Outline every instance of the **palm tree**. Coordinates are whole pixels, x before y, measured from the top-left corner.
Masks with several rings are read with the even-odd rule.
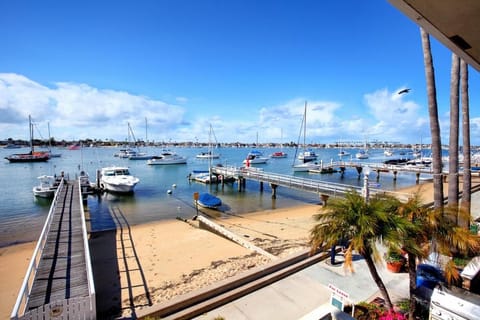
[[[442,170],[441,147],[440,127],[438,117],[438,111],[436,97],[436,91],[434,70],[430,44],[429,34],[422,28],[420,28],[422,43],[427,88],[428,105],[432,145],[432,157],[434,194],[434,208],[441,208],[443,205],[443,187]]]
[[[450,124],[449,147],[449,162],[448,185],[448,204],[453,207],[457,205],[459,201],[459,189],[458,166],[459,129],[459,84],[460,62],[460,58],[454,53],[452,53],[451,79],[450,80]],[[454,220],[457,221],[457,215],[455,214]]]
[[[471,204],[471,161],[470,138],[470,130],[469,107],[468,77],[468,65],[462,58],[460,65],[461,96],[462,112],[462,116],[463,158],[464,158],[463,165],[463,191],[461,207],[468,215],[470,220]],[[468,225],[464,225],[469,221],[463,221],[459,220],[460,226],[468,227]]]
[[[347,193],[346,197],[333,199],[325,212],[315,215],[315,220],[319,222],[312,229],[310,233],[310,244],[313,252],[320,248],[329,248],[346,238],[349,242],[345,256],[345,267],[353,271],[352,252],[356,251],[364,258],[369,270],[383,297],[389,310],[393,309],[392,302],[385,286],[375,266],[375,262],[381,259],[376,244],[378,240],[382,239],[387,243],[394,240],[397,234],[405,232],[408,227],[408,221],[399,215],[394,214],[399,204],[398,200],[392,197],[373,196],[368,202],[360,195],[354,191]]]
[[[402,217],[407,219],[415,226],[398,234],[399,242],[403,250],[407,252],[408,256],[409,288],[410,296],[409,319],[414,320],[416,305],[415,301],[416,281],[416,261],[421,261],[427,258],[433,252],[437,255],[443,255],[448,257],[452,257],[456,254],[466,254],[470,252],[477,252],[480,248],[480,238],[476,235],[471,234],[467,229],[458,226],[449,213],[458,213],[458,206],[449,206],[444,209],[436,209],[428,208],[424,206],[419,195],[421,193],[416,193],[413,197],[398,207],[397,214]],[[459,279],[459,273],[452,258],[445,266],[445,275],[449,284]],[[435,239],[435,247],[432,246],[432,239]],[[460,210],[459,214],[462,216],[465,212]]]

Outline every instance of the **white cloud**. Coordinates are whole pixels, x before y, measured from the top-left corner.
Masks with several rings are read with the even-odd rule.
[[[258,136],[259,143],[274,142],[303,142],[301,126],[306,98],[297,98],[275,105],[254,108],[248,118],[229,118],[229,110],[208,111],[197,108],[186,98],[180,97],[175,100],[183,105],[181,106],[122,91],[95,88],[89,85],[70,82],[59,82],[49,87],[40,84],[21,75],[0,73],[0,125],[1,139],[12,138],[26,139],[28,135],[27,120],[30,113],[36,123],[42,125],[46,136],[46,122],[50,122],[53,137],[57,139],[75,140],[84,138],[125,140],[128,134],[127,121],[131,125],[138,139],[143,139],[145,131],[145,120],[148,119],[148,139],[158,141],[208,141],[209,124],[212,124],[218,142],[256,142]],[[408,142],[418,142],[422,136],[428,140],[429,132],[429,124],[426,109],[410,99],[410,94],[397,95],[398,90],[391,92],[385,88],[363,95],[363,107],[345,105],[340,101],[332,101],[307,99],[307,142],[326,143],[338,141],[362,141],[366,139]],[[472,119],[472,137],[477,136],[480,131],[480,119]],[[442,116],[442,135],[448,134],[443,127],[449,124]]]
[[[120,91],[98,89],[85,84],[59,82],[52,89],[41,85],[22,76],[14,74],[0,74],[0,109],[3,115],[0,121],[2,132],[10,128],[7,135],[19,138],[25,137],[25,125],[27,117],[30,113],[37,123],[50,121],[52,130],[61,139],[80,139],[87,138],[110,139],[122,139],[128,136],[127,121],[134,127],[145,127],[145,118],[148,119],[150,135],[158,140],[165,136],[181,122],[185,111],[182,107],[151,99],[147,97],[134,95]],[[9,123],[20,123],[17,127]]]

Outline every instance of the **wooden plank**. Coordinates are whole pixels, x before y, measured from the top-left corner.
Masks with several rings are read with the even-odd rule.
[[[86,261],[84,247],[81,209],[78,185],[74,183],[63,187],[59,192],[60,197],[53,211],[54,213],[44,247],[42,256],[40,260],[27,305],[27,310],[31,310],[42,306],[46,303],[66,299],[82,297],[88,297],[89,293],[88,288]]]

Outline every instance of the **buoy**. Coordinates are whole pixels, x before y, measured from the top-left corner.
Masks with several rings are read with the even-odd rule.
[[[167,194],[171,194],[172,192],[172,190],[167,190]]]
[[[176,184],[173,184],[172,187],[175,188],[176,188]]]

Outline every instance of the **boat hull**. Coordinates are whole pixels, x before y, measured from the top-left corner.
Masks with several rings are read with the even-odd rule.
[[[46,198],[53,198],[55,194],[56,190],[56,188],[51,188],[47,189],[36,187],[35,188],[34,186],[33,191],[35,197]]]
[[[49,160],[50,159],[50,155],[46,153],[44,154],[37,154],[33,153],[35,154],[13,154],[9,156],[5,157],[5,159],[12,163],[31,162],[45,162]]]
[[[293,171],[296,172],[307,172],[311,170],[316,170],[320,169],[321,166],[312,162],[308,162],[306,163],[295,165],[293,167]]]
[[[128,168],[124,167],[106,167],[101,170],[100,177],[100,187],[107,191],[121,193],[129,193],[133,192],[135,187],[140,181],[137,177],[130,175]]]
[[[186,164],[187,162],[187,160],[186,159],[180,160],[161,160],[151,159],[147,161],[147,164],[152,165],[169,165],[182,164]]]
[[[102,188],[107,191],[121,193],[131,193],[133,192],[136,185],[136,183],[132,184],[119,184],[109,183],[104,181],[100,184],[102,184]]]

